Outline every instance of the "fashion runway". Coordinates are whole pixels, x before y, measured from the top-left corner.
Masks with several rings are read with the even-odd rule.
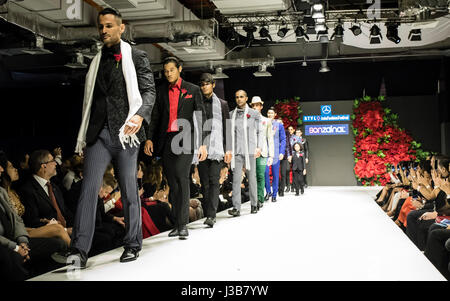
[[[209,281],[363,281],[367,280],[382,281],[445,281],[444,277],[440,274],[422,253],[380,208],[373,199],[381,187],[309,187],[302,196],[296,197],[289,192],[275,203],[268,203],[256,214],[250,214],[250,202],[243,204],[240,217],[232,218],[224,211],[219,213],[214,228],[206,228],[202,219],[188,225],[189,237],[186,241],[168,237],[168,231],[144,240],[143,248],[137,261],[126,263],[118,262],[124,248],[116,249],[89,259],[87,269],[75,272],[62,268],[32,279],[43,281],[88,280]]]

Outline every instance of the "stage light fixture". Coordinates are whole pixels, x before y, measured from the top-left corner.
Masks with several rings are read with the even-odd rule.
[[[344,34],[344,29],[341,23],[338,23],[335,28],[334,31],[334,32],[331,37],[331,39],[332,41],[334,37],[338,38],[342,38]]]
[[[243,29],[247,34],[247,37],[246,48],[249,48],[252,44],[254,40],[254,33],[257,29],[255,25],[249,24],[251,25],[244,26]]]
[[[313,19],[321,18],[325,18],[324,9],[324,8],[323,4],[319,3],[318,3],[311,6],[311,14]]]
[[[300,24],[295,30],[296,37],[299,38],[303,38],[309,40],[309,38],[304,29]]]
[[[421,41],[421,29],[412,29],[409,34],[408,39],[411,41]]]
[[[401,39],[398,35],[398,23],[388,23],[386,24],[387,30],[386,38],[396,44],[400,43]]]
[[[283,27],[285,28],[280,28],[278,31],[277,35],[281,38],[284,38],[289,30],[287,27]]]
[[[270,72],[267,71],[267,66],[265,63],[258,65],[258,71],[252,74],[256,77],[268,77],[272,76]]]
[[[265,27],[261,27],[260,31],[259,32],[260,38],[264,39],[268,39],[268,40],[272,41],[272,39],[268,29]]]
[[[321,69],[320,67],[319,72],[324,73],[329,72],[330,70],[330,69],[327,65],[327,61],[325,60],[321,60]]]
[[[379,27],[378,26],[374,24],[370,30],[370,44],[380,44],[382,39],[381,31]]]
[[[360,26],[356,25],[354,25],[349,29],[353,32],[354,36],[356,36],[360,35],[362,31],[361,30]]]
[[[211,76],[215,79],[226,79],[230,77],[224,73],[223,72],[223,68],[221,67],[216,67],[215,69],[215,73]]]

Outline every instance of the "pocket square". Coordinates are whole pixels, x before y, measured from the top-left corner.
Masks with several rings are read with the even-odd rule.
[[[189,94],[185,96],[185,99],[188,99],[192,98],[192,94]]]

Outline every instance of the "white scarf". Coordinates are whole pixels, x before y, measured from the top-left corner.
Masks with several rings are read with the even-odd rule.
[[[119,131],[119,139],[122,145],[123,149],[125,149],[125,143],[129,144],[131,148],[134,146],[138,147],[140,142],[136,135],[125,135],[124,133],[125,125],[133,125],[130,120],[136,113],[142,105],[142,98],[138,87],[136,71],[132,58],[132,50],[130,45],[122,40],[121,39],[120,45],[122,56],[122,69],[126,85],[129,107],[129,112],[124,124]],[[85,90],[83,104],[82,120],[77,139],[77,144],[74,152],[82,155],[83,149],[86,145],[86,135],[89,123],[94,89],[102,53],[101,49],[94,58],[87,73],[86,78]]]
[[[248,137],[247,128],[247,119],[248,110],[249,108],[247,104],[245,106],[243,119],[244,139],[243,144],[244,142],[245,154],[245,168],[250,171],[250,163],[248,147],[248,140],[247,135]],[[235,153],[235,124],[236,114],[238,109],[236,106],[236,108],[233,112],[231,123],[232,146],[233,153]],[[231,162],[231,169],[234,170],[235,166],[235,157],[233,154]]]

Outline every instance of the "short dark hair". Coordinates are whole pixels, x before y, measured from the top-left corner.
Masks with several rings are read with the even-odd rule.
[[[205,73],[201,74],[199,82],[200,85],[203,82],[207,82],[212,84],[215,83],[215,79],[214,78],[212,75],[213,74],[208,73]]]
[[[275,112],[273,113],[276,113],[275,108],[273,106],[269,108],[268,111],[270,111],[271,110]]]
[[[46,162],[49,154],[50,156],[50,152],[48,150],[40,149],[42,150],[37,150],[33,152],[30,156],[29,163],[30,170],[32,174],[36,174],[41,168],[41,166],[45,160]]]
[[[178,69],[181,65],[180,60],[178,58],[174,57],[166,57],[163,61],[163,66],[167,65],[168,63],[173,62]]]
[[[295,144],[294,142],[293,148],[295,151],[295,145],[299,145],[301,151],[302,149],[303,151],[303,145],[301,143],[297,142]]]
[[[122,16],[119,12],[112,8],[106,7],[108,8],[105,8],[101,11],[98,13],[97,20],[98,23],[100,15],[104,15],[111,14],[115,16],[116,18],[120,20],[120,23],[118,24],[122,23]]]
[[[103,181],[102,186],[104,187],[109,186],[113,188],[114,189],[116,187],[117,183],[117,181],[113,175],[109,173],[105,173],[103,177]]]

